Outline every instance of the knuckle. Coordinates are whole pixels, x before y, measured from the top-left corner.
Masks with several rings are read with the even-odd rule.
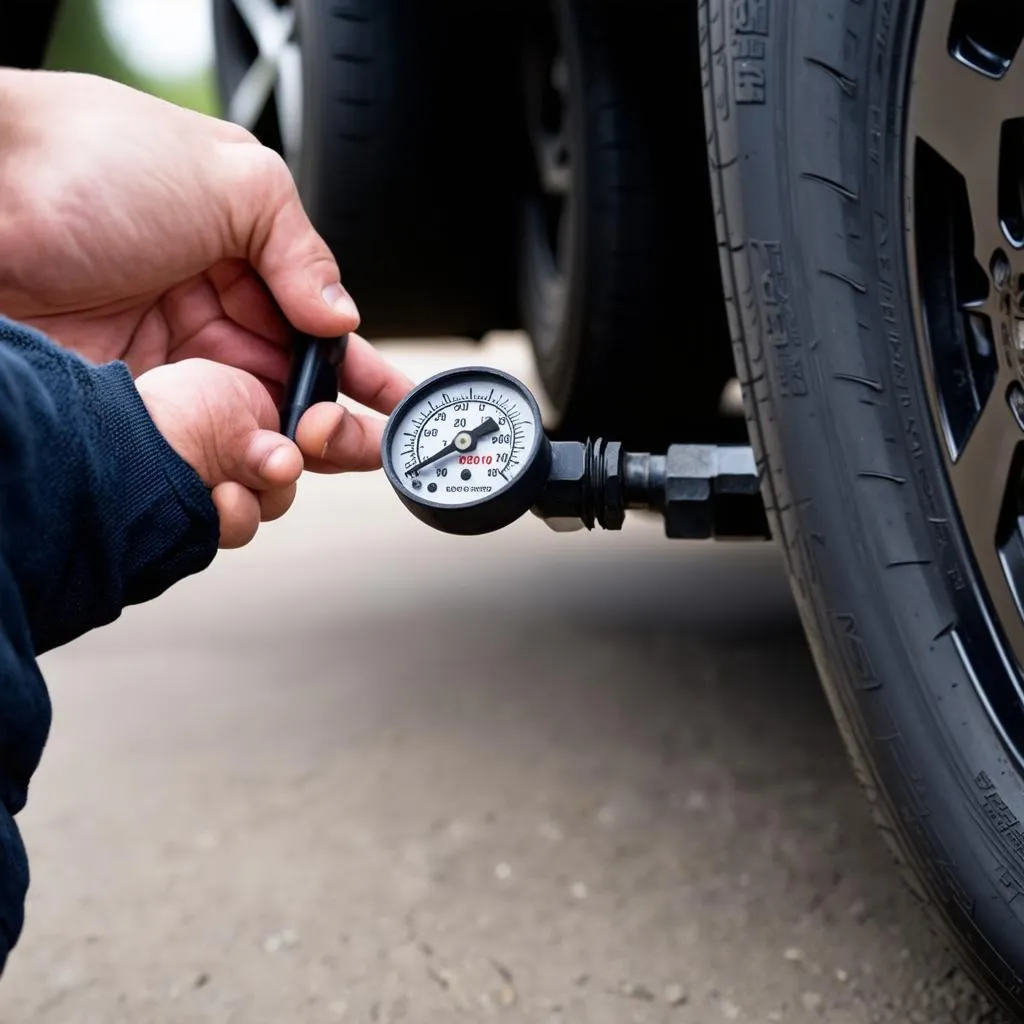
[[[251,163],[251,174],[266,190],[269,196],[279,199],[290,199],[297,191],[293,176],[283,156],[266,146],[260,145],[252,148]]]
[[[222,121],[221,136],[224,141],[236,144],[249,145],[256,147],[262,146],[255,134],[250,130],[239,124],[225,120]]]
[[[220,147],[220,156],[225,168],[222,181],[232,200],[262,211],[274,212],[291,199],[297,192],[294,180],[283,157],[267,147],[257,143],[253,145],[229,143]]]
[[[237,247],[249,256],[259,259],[270,242],[282,215],[299,200],[297,187],[287,164],[281,155],[262,145],[249,146],[226,146],[225,150],[234,151],[228,158],[235,161],[235,172],[229,184],[231,191],[228,204],[235,219],[231,236],[237,240]]]

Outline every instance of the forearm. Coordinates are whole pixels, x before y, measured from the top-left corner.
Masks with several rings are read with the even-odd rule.
[[[150,419],[126,369],[121,363],[95,367],[53,345],[35,333],[0,319],[0,544],[24,603],[37,653],[115,619],[124,606],[153,598],[180,579],[209,565],[217,549],[217,513],[201,480],[165,442]]]

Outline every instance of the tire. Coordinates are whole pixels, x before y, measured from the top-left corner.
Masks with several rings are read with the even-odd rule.
[[[730,329],[773,533],[782,548],[810,646],[844,739],[886,838],[910,886],[989,990],[1013,1013],[1024,1017],[1024,817],[1024,786],[1012,717],[1021,711],[999,652],[1020,627],[996,616],[1005,603],[995,587],[985,587],[986,536],[970,534],[959,483],[971,462],[951,469],[950,443],[936,416],[936,375],[939,339],[962,339],[959,307],[942,329],[921,330],[923,284],[915,268],[929,257],[914,228],[927,184],[905,159],[918,114],[907,114],[911,66],[918,68],[914,96],[948,79],[964,91],[984,89],[948,54],[946,29],[923,35],[921,54],[914,52],[917,25],[948,25],[953,1],[883,0],[753,1],[699,0],[699,27],[710,172]],[[999,229],[982,217],[978,234]],[[932,230],[932,251],[944,243]],[[956,268],[938,266],[938,280]],[[1001,416],[1004,395],[993,392]],[[928,79],[939,66],[945,79]]]
[[[0,38],[0,65],[28,69],[36,69],[42,66],[57,16],[59,0],[4,0],[0,5],[0,21],[5,26]]]
[[[544,0],[529,24],[523,61],[524,107],[535,159],[530,192],[523,210],[520,286],[521,319],[532,340],[541,380],[556,414],[550,424],[559,436],[603,435],[656,451],[671,441],[723,439],[730,426],[718,415],[721,392],[734,373],[716,265],[693,255],[714,246],[714,228],[702,149],[691,142],[702,129],[698,60],[687,5],[654,0],[631,4],[602,0]],[[666,124],[670,118],[679,122],[685,145]]]
[[[370,336],[481,335],[489,329],[518,327],[515,299],[516,200],[524,164],[524,143],[517,129],[514,63],[516,47],[499,4],[490,5],[485,15],[469,0],[426,5],[404,0],[297,0],[295,35],[301,54],[301,141],[287,155],[310,217],[339,259],[346,284],[361,308],[363,333]],[[238,45],[240,19],[233,0],[215,0],[219,90],[226,108],[254,51]],[[271,103],[250,127],[265,144],[284,150],[280,121]]]

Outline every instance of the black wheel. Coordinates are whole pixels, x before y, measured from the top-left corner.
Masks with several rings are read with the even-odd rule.
[[[715,439],[728,428],[718,414],[722,389],[734,373],[716,265],[700,255],[714,245],[714,228],[702,151],[691,142],[702,131],[698,57],[687,5],[654,0],[637,3],[593,0],[547,0],[532,10],[522,59],[524,107],[533,157],[532,182],[523,210],[520,298],[523,323],[532,340],[542,381],[556,413],[551,425],[563,436],[604,435],[655,448],[671,441]]]
[[[524,165],[525,143],[515,115],[514,36],[503,8],[458,0],[429,4],[398,0],[214,0],[218,82],[225,116],[242,124],[287,157],[311,217],[340,261],[346,285],[361,307],[364,333],[377,337],[434,334],[480,335],[489,329],[518,327],[515,305],[516,198]]]
[[[1024,511],[1024,305],[1024,7],[986,0],[753,0],[744,4],[702,0],[699,8],[705,105],[723,270],[737,354],[775,535],[783,545],[797,600],[832,706],[887,837],[912,886],[991,990],[1017,1015],[1024,1015]]]

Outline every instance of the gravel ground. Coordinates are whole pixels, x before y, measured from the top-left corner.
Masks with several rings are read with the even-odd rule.
[[[220,557],[211,571],[44,661],[55,702],[55,730],[22,822],[34,868],[28,927],[0,990],[0,1020],[51,1024],[225,1024],[502,1021],[556,1024],[713,1024],[717,1021],[958,1024],[997,1019],[939,946],[906,896],[866,814],[827,711],[772,546],[668,545],[655,522],[631,521],[622,534],[555,536],[531,517],[498,536],[471,541],[439,536],[409,518],[379,476],[309,481],[291,518],[266,528],[252,549]],[[522,350],[504,340],[479,351],[452,345],[393,349],[414,374],[478,359],[522,370]]]

